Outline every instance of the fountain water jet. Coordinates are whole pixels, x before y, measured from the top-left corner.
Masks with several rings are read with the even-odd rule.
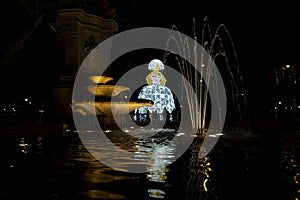
[[[184,59],[167,51],[164,57],[164,63],[168,63],[168,61],[177,63],[180,72],[189,82],[194,87],[188,87],[183,81],[182,90],[185,90],[186,96],[181,96],[181,101],[187,100],[189,105],[190,117],[192,123],[193,129],[197,129],[203,135],[207,129],[207,122],[209,122],[209,111],[210,95],[214,95],[218,96],[218,88],[215,88],[215,94],[209,94],[208,87],[210,81],[214,81],[215,70],[211,67],[214,63],[216,63],[224,81],[228,103],[227,119],[224,130],[229,131],[239,130],[239,132],[244,131],[248,132],[249,130],[246,94],[243,78],[240,72],[240,68],[236,51],[235,50],[233,42],[228,30],[224,24],[219,25],[214,33],[212,33],[207,16],[205,17],[201,33],[200,43],[205,50],[211,55],[211,58],[205,60],[203,53],[194,56],[194,64],[200,68],[200,75],[193,66]],[[171,43],[175,43],[182,53],[189,56],[192,53],[196,54],[197,50],[197,45],[196,44],[199,40],[196,27],[196,21],[194,17],[193,22],[192,34],[195,41],[195,45],[190,47],[185,38],[180,37],[180,35],[175,35],[171,31],[167,45],[171,45]],[[177,26],[173,25],[172,30],[178,31]],[[192,98],[192,94],[197,94],[197,99]],[[205,68],[207,70],[201,70]]]

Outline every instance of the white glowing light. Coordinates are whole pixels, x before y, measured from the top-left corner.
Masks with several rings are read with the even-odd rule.
[[[217,133],[214,135],[221,136],[225,134],[222,133]]]
[[[149,63],[148,68],[149,70],[153,70],[157,68],[159,68],[159,70],[163,70],[164,68],[164,64],[158,59],[154,59]]]
[[[161,113],[162,114],[165,108],[170,115],[175,108],[175,105],[173,95],[171,91],[168,87],[165,87],[166,80],[164,76],[159,70],[163,70],[164,69],[164,65],[160,60],[156,59],[154,59],[149,63],[148,68],[149,70],[153,70],[146,78],[148,85],[143,87],[139,94],[138,98],[141,99],[145,99],[153,101],[154,105],[150,106],[141,107],[134,112],[137,114],[144,115],[148,114],[149,111],[151,114],[155,112],[161,115],[159,120],[163,120]],[[170,116],[170,120],[173,120],[171,114]]]
[[[142,107],[138,109],[140,114],[147,114],[148,109],[151,113],[156,111],[157,113],[162,114],[165,107],[170,114],[175,108],[175,105],[172,93],[170,89],[164,86],[152,85],[149,86],[147,86],[143,87],[138,97],[140,99],[146,99],[151,100],[155,103],[154,104],[153,106]]]
[[[181,133],[183,132],[179,133],[175,136],[181,136],[187,134],[185,133]]]
[[[210,137],[215,137],[213,138],[217,137],[217,135],[213,135],[211,134],[207,136]]]

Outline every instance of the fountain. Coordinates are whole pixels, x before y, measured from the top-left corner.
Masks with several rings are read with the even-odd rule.
[[[189,185],[200,185],[204,192],[210,191],[210,174],[212,169],[210,159],[206,156],[214,146],[223,131],[223,123],[226,118],[223,114],[227,104],[231,113],[227,113],[229,125],[227,130],[234,129],[242,130],[245,116],[241,113],[246,113],[246,95],[235,51],[229,34],[224,24],[218,27],[216,33],[212,34],[206,20],[203,27],[201,44],[206,51],[201,50],[201,46],[196,44],[198,39],[194,20],[193,34],[192,43],[186,42],[175,26],[170,30],[154,28],[136,29],[115,36],[113,41],[117,44],[122,44],[125,49],[119,48],[107,60],[106,55],[112,41],[108,40],[98,46],[89,54],[81,67],[74,85],[73,95],[80,102],[73,102],[73,114],[75,110],[85,117],[74,117],[77,131],[86,149],[90,151],[92,155],[104,164],[116,170],[133,173],[144,173],[149,181],[146,194],[151,198],[168,198],[167,178],[169,174],[167,166],[174,162],[187,151],[192,143],[197,146],[192,154],[193,158],[202,161],[193,163],[203,172],[201,178],[195,176],[199,174],[191,173],[187,179]],[[86,82],[86,78],[93,69],[100,75],[106,72],[98,66],[108,66],[122,55],[146,47],[155,47],[166,52],[161,60],[165,67],[166,76],[173,77],[168,79],[168,85],[179,103],[180,118],[176,118],[180,124],[174,129],[167,129],[163,126],[140,126],[136,126],[128,116],[133,111],[144,113],[154,112],[152,108],[159,105],[153,97],[158,97],[160,105],[159,109],[167,109],[170,114],[174,108],[171,101],[160,103],[173,95],[161,91],[165,84],[160,85],[161,78],[158,84],[154,86],[147,81],[148,85],[139,77],[145,77],[144,71],[148,71],[143,64],[123,73],[115,85],[109,84],[112,78],[99,76],[89,76],[89,80],[93,82],[94,86]],[[135,102],[113,101],[120,95],[129,91],[129,88],[139,92],[139,98],[146,99],[153,102]],[[230,52],[225,44],[226,40],[222,36],[223,32],[229,38]],[[215,82],[223,77],[226,87]],[[218,68],[223,76],[221,77],[213,62],[218,62]],[[186,165],[195,170],[192,161]],[[156,66],[150,70],[159,71],[160,66]],[[82,92],[82,87],[89,95],[84,96]],[[135,37],[142,34],[146,37]],[[162,42],[156,38],[163,38]],[[175,45],[180,52],[176,52]],[[199,49],[202,54],[198,55]],[[209,34],[205,35],[207,29]],[[157,91],[153,91],[154,87]]]
[[[218,88],[216,88],[213,94],[209,94],[208,86],[214,79],[215,72],[211,66],[216,63],[221,74],[226,88],[227,104],[227,115],[224,130],[229,132],[233,131],[246,132],[250,131],[249,130],[247,104],[245,87],[243,82],[243,78],[240,72],[240,68],[236,52],[234,48],[233,42],[227,29],[224,24],[218,26],[214,34],[212,32],[207,17],[205,17],[201,33],[202,38],[198,38],[196,23],[195,19],[193,19],[193,27],[192,32],[195,43],[199,42],[206,51],[211,55],[211,59],[204,59],[204,55],[195,55],[195,65],[199,65],[200,70],[199,74],[194,67],[184,59],[170,52],[166,52],[164,58],[164,63],[173,63],[178,66],[178,71],[193,85],[192,90],[187,88],[186,84],[182,81],[182,90],[186,90],[187,95],[181,97],[181,101],[188,101],[190,114],[190,118],[192,122],[193,129],[198,129],[200,133],[205,133],[209,124],[210,112],[209,107],[211,102],[210,101],[209,95],[214,95],[218,98]],[[175,43],[182,53],[187,55],[196,54],[197,50],[197,45],[190,46],[186,39],[172,33],[171,31],[167,46]],[[191,97],[192,93],[196,93],[197,99]],[[173,25],[172,30],[178,31],[177,27]]]
[[[109,117],[109,118],[113,117],[113,112],[119,115],[123,115],[128,114],[138,108],[146,106],[151,106],[154,104],[150,101],[130,102],[125,102],[119,101],[115,102],[107,101],[105,100],[111,100],[106,98],[117,96],[125,91],[129,91],[131,88],[116,85],[112,85],[106,84],[110,81],[114,79],[112,77],[100,76],[89,76],[89,80],[98,85],[94,86],[88,86],[84,89],[93,94],[97,97],[100,97],[100,101],[93,101],[73,102],[72,105],[74,111],[83,115],[87,115],[92,114],[96,112],[96,115],[103,117]]]
[[[194,38],[187,37],[176,30],[175,25],[172,30],[152,27],[140,28],[120,33],[113,38],[114,44],[122,44],[122,48],[118,46],[108,59],[106,55],[110,53],[112,40],[105,41],[92,50],[83,63],[77,75],[73,89],[73,97],[79,102],[74,102],[73,112],[85,113],[89,117],[74,117],[76,128],[87,149],[102,162],[113,168],[123,171],[135,173],[147,172],[149,165],[156,165],[156,160],[151,160],[147,156],[140,159],[135,158],[139,153],[148,153],[134,143],[145,144],[143,138],[146,138],[146,142],[153,139],[155,143],[161,144],[160,141],[169,141],[162,145],[155,146],[155,151],[150,151],[155,156],[166,148],[175,148],[174,154],[169,157],[169,161],[156,168],[154,173],[149,172],[154,182],[159,180],[157,174],[161,173],[168,164],[176,160],[188,149],[195,137],[202,141],[198,156],[200,159],[205,157],[217,142],[218,137],[222,135],[227,103],[226,94],[229,100],[229,108],[236,107],[236,115],[226,115],[230,116],[239,116],[238,121],[227,120],[235,127],[241,128],[242,110],[243,106],[240,98],[245,99],[245,92],[233,46],[233,59],[236,63],[232,66],[232,58],[221,36],[223,32],[228,33],[224,25],[219,26],[215,35],[209,34],[209,38],[203,33],[203,50],[197,42],[196,28],[194,24]],[[178,101],[176,107],[179,111],[178,126],[170,131],[166,130],[164,126],[159,127],[155,126],[136,126],[128,116],[133,110],[143,111],[147,107],[147,113],[156,102],[132,102],[114,101],[113,95],[117,97],[130,89],[140,92],[140,97],[153,101],[153,93],[160,100],[166,100],[161,98],[161,85],[152,86],[149,82],[144,89],[145,81],[139,77],[145,77],[145,65],[136,66],[132,69],[125,71],[114,85],[109,85],[109,79],[90,75],[89,80],[93,80],[98,85],[90,87],[85,78],[92,73],[104,74],[106,70],[98,66],[111,66],[112,62],[129,52],[140,49],[155,48],[167,53],[162,54],[166,75],[173,78],[168,78],[168,85]],[[114,140],[130,141],[129,147],[124,147],[123,143],[119,144],[113,141],[113,136],[118,136]],[[223,79],[214,62],[221,62],[219,66],[227,87],[217,81]],[[170,113],[173,109],[172,103],[165,102],[161,104],[170,108]],[[114,129],[108,126],[103,126],[113,124],[117,125],[119,129]],[[154,92],[146,93],[154,88],[158,88],[159,93]],[[167,93],[163,93],[167,99],[172,96]],[[82,88],[86,91],[87,96],[82,92]],[[108,148],[101,148],[103,143]],[[95,141],[100,144],[96,148]],[[142,34],[144,37],[135,37]],[[151,195],[156,192],[151,190]],[[145,98],[148,94],[150,99]],[[133,105],[131,110],[129,105]],[[238,102],[237,107],[234,103]],[[201,135],[206,137],[197,137]]]

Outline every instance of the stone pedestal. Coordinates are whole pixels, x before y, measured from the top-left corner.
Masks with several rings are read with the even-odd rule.
[[[82,62],[92,49],[104,40],[112,36],[118,29],[117,23],[112,19],[105,19],[98,16],[86,13],[83,9],[71,9],[66,9],[58,10],[58,16],[55,22],[51,24],[52,29],[56,32],[57,52],[58,59],[57,74],[56,80],[53,86],[53,97],[54,115],[61,117],[72,116],[71,104],[72,100],[72,89],[74,80],[77,72]]]

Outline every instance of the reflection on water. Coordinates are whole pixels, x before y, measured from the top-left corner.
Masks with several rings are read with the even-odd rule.
[[[169,141],[170,145],[166,146],[164,142],[156,138],[154,139],[125,140],[116,134],[114,139],[114,131],[109,133],[112,141],[122,143],[123,147],[135,149],[135,159],[146,159],[149,165],[146,173],[132,174],[118,171],[104,165],[91,155],[82,144],[76,132],[69,130],[60,134],[48,135],[41,134],[1,135],[0,146],[1,163],[0,168],[0,199],[19,199],[23,198],[54,199],[78,199],[82,200],[101,199],[184,199],[188,200],[211,199],[224,199],[228,200],[239,199],[273,199],[298,200],[300,195],[300,134],[284,133],[270,135],[240,136],[222,135],[215,148],[205,157],[199,160],[198,155],[202,139],[197,137],[190,148],[175,162],[171,164],[171,159],[177,148]]]
[[[293,146],[295,137],[288,137],[283,140],[282,139],[280,144],[282,160],[281,166],[285,169],[284,175],[284,179],[287,183],[288,184],[284,187],[288,187],[287,190],[291,190],[288,197],[291,199],[295,199],[296,200],[300,199],[300,165],[299,158],[300,160],[299,147],[299,136],[297,139],[298,145],[294,145]]]
[[[168,141],[169,145],[167,146],[162,142],[158,142],[153,139],[151,140],[144,140],[137,142],[136,146],[140,151],[134,155],[139,159],[147,157],[151,159],[147,171],[146,176],[149,181],[152,182],[151,187],[147,190],[149,197],[155,198],[164,199],[166,194],[162,187],[166,181],[167,177],[167,173],[169,170],[168,165],[172,163],[171,159],[172,159],[175,152],[175,148],[172,141]]]

